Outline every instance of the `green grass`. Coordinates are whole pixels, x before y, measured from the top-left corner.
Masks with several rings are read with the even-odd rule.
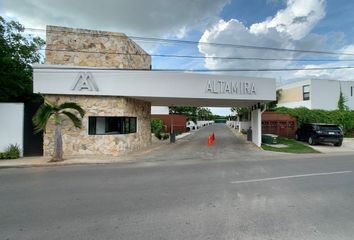
[[[278,141],[279,144],[283,144],[288,146],[287,147],[279,148],[268,145],[262,144],[262,148],[265,150],[270,151],[280,152],[293,153],[319,153],[316,150],[297,141],[293,139],[279,138]]]

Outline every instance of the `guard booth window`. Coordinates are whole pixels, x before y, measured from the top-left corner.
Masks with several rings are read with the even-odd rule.
[[[89,125],[88,129],[89,131],[89,135],[107,135],[124,134],[135,133],[137,129],[137,124],[136,117],[99,117],[89,116]]]

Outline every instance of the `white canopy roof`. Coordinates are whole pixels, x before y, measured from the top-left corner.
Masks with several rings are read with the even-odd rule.
[[[50,65],[33,65],[34,71],[34,92],[45,94],[84,95],[109,96],[124,96],[143,100],[151,102],[153,106],[190,106],[223,107],[241,106],[246,107],[261,103],[272,101],[276,100],[276,84],[275,79],[266,78],[243,77],[226,75],[204,74],[185,72],[155,71],[141,70],[122,70],[106,68],[77,67]]]

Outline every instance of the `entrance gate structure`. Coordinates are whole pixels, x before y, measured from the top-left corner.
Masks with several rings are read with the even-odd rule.
[[[261,104],[276,100],[276,86],[275,79],[268,78],[248,77],[243,77],[227,75],[204,74],[174,71],[122,70],[111,68],[79,67],[74,67],[54,65],[34,65],[34,92],[43,94],[47,96],[65,96],[69,99],[75,100],[75,96],[85,99],[93,96],[97,99],[115,96],[147,102],[154,106],[193,106],[216,107],[247,107],[251,109],[251,125],[253,133],[252,140],[257,146],[261,146]],[[100,109],[95,109],[96,113],[107,111],[103,108],[120,107],[108,104]],[[124,110],[130,115],[135,111]],[[148,118],[151,116],[144,116]]]
[[[45,65],[33,65],[34,93],[40,93],[45,97],[46,101],[59,103],[68,102],[74,102],[80,105],[86,112],[83,120],[81,129],[74,128],[68,119],[63,119],[62,126],[64,155],[116,155],[148,146],[151,142],[151,129],[150,125],[151,111],[151,106],[194,106],[217,107],[232,107],[236,106],[252,108],[252,118],[253,142],[260,147],[261,141],[261,125],[260,104],[275,100],[275,79],[259,78],[254,78],[181,72],[155,71],[151,69],[151,56],[146,52],[135,42],[123,33],[119,33],[84,29],[76,29],[54,26],[46,26],[46,40]],[[53,133],[55,128],[53,122],[46,125],[43,141],[43,151],[45,156],[50,156],[54,149]]]

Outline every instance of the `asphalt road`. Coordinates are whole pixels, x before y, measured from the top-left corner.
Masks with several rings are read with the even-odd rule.
[[[316,154],[305,157],[301,155],[296,157],[263,155],[261,150],[246,154],[253,148],[236,139],[226,127],[219,125],[203,129],[181,142],[145,155],[147,163],[122,164],[16,169],[0,169],[0,239],[133,239],[271,239],[275,240],[294,239],[353,239],[354,233],[354,156]],[[210,148],[206,147],[205,137],[213,130],[217,138],[214,146]]]

